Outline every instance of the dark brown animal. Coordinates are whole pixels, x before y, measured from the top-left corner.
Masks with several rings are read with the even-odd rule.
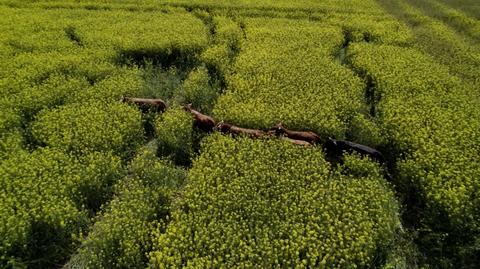
[[[283,123],[280,123],[269,129],[277,135],[283,135],[291,139],[296,140],[300,140],[305,141],[311,144],[316,144],[321,143],[321,139],[316,133],[309,131],[295,131],[287,129],[281,124]]]
[[[195,126],[196,126],[200,129],[206,132],[210,132],[214,129],[216,124],[215,120],[211,117],[203,114],[193,108],[191,104],[188,104],[183,106],[185,110],[189,112],[193,115],[194,119]]]
[[[281,136],[281,139],[289,142],[296,145],[305,146],[309,146],[307,147],[313,146],[312,144],[308,142],[303,140],[299,140],[293,139],[283,136]]]
[[[332,138],[328,138],[328,140],[325,144],[326,151],[332,154],[339,156],[343,155],[343,151],[350,152],[355,152],[361,155],[365,155],[381,163],[384,163],[384,158],[381,152],[377,150],[367,146],[348,141],[343,140],[339,140]]]
[[[235,136],[236,135],[244,135],[253,138],[258,138],[263,137],[267,135],[267,133],[261,130],[244,128],[236,126],[222,122],[221,122],[216,125],[215,129],[216,129],[223,133],[229,133]]]
[[[122,96],[122,102],[131,103],[136,105],[141,109],[143,113],[146,113],[150,111],[159,112],[163,112],[166,110],[167,106],[165,102],[160,99],[156,99],[136,98]]]

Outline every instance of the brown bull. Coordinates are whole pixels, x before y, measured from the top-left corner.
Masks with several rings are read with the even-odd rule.
[[[244,128],[236,126],[222,122],[219,122],[215,128],[216,129],[223,133],[229,133],[235,136],[236,135],[243,135],[254,138],[258,138],[263,137],[267,135],[267,133],[261,130]]]
[[[185,110],[189,112],[193,115],[194,119],[195,126],[196,126],[200,129],[206,132],[212,132],[216,124],[215,120],[212,117],[205,115],[194,109],[193,109],[191,104],[188,104],[183,106]]]
[[[277,135],[283,135],[291,139],[296,140],[301,140],[307,142],[311,144],[316,144],[321,143],[321,139],[316,133],[309,131],[295,131],[287,129],[280,123],[270,129],[270,131],[275,133]]]
[[[141,109],[143,113],[147,113],[148,111],[163,112],[166,110],[167,106],[166,104],[163,100],[159,99],[155,99],[137,98],[127,97],[123,96],[121,100],[123,101],[121,102],[131,103],[136,105]]]
[[[303,140],[299,140],[293,139],[283,136],[282,135],[281,139],[289,142],[296,145],[305,146],[310,147],[308,146],[313,146],[312,144],[308,142]]]

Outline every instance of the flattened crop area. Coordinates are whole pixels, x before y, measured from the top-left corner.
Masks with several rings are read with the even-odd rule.
[[[478,5],[475,1],[423,0],[274,1],[146,0],[77,1],[63,0],[20,1],[0,0],[0,268],[469,268],[480,264],[480,58]],[[371,158],[373,148],[381,152],[383,158]],[[205,127],[209,120],[218,124],[215,128]],[[302,140],[309,135],[317,142]]]

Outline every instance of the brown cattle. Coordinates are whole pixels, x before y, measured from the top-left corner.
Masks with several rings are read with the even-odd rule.
[[[236,126],[222,122],[221,122],[217,124],[216,129],[223,133],[229,133],[233,135],[243,135],[254,138],[258,138],[263,137],[267,135],[267,133],[261,130],[244,128]]]
[[[291,139],[296,140],[300,140],[305,141],[311,144],[316,144],[321,143],[321,139],[316,133],[309,131],[295,131],[287,129],[280,123],[269,129],[277,135],[283,135]]]
[[[194,109],[193,109],[191,104],[188,104],[183,106],[185,110],[189,112],[193,115],[194,119],[195,126],[196,126],[200,129],[206,132],[212,132],[216,124],[214,119],[212,117],[205,115]]]
[[[299,140],[293,139],[283,136],[281,136],[281,139],[289,142],[296,145],[305,146],[313,146],[312,144],[308,142],[303,140]]]
[[[143,113],[147,113],[148,111],[163,112],[166,110],[167,106],[165,102],[163,100],[159,99],[134,98],[122,96],[122,102],[124,102],[131,103],[136,105],[141,109]]]

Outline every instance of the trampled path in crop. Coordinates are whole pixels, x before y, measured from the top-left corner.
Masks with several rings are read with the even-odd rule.
[[[0,0],[0,166],[0,267],[11,268],[178,268],[257,267],[348,268],[473,268],[480,263],[480,198],[478,194],[480,169],[480,85],[479,6],[474,0],[401,0],[295,1],[127,0],[93,1],[50,0],[34,1]],[[206,134],[180,104],[189,104],[214,119],[241,127],[266,131],[280,122],[288,129],[310,131],[321,137],[353,141],[379,150],[385,155],[386,167],[393,178],[387,180],[384,168],[377,162],[362,155],[347,153],[333,159],[320,147],[303,147],[281,139],[252,139],[239,135]],[[160,113],[118,101],[125,96],[163,99],[169,109]]]

